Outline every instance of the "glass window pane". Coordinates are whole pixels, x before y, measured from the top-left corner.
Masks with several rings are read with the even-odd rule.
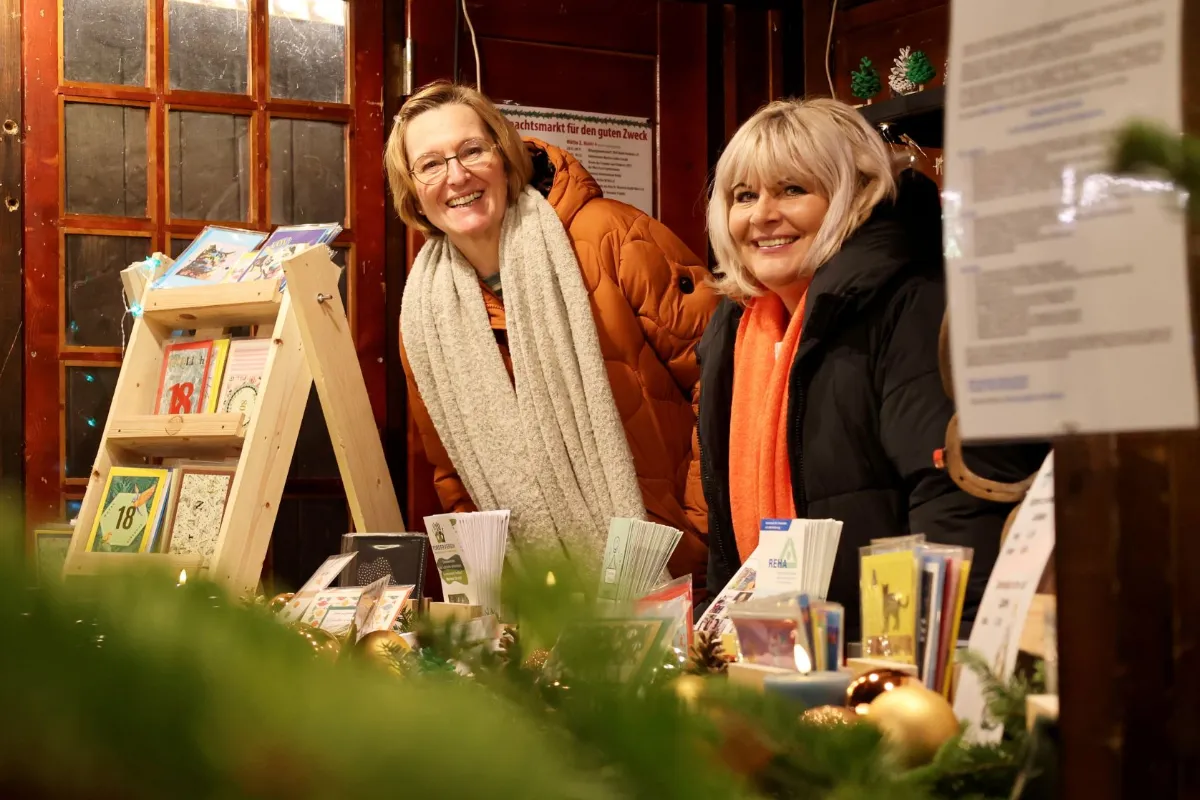
[[[247,221],[249,212],[250,178],[249,143],[249,120],[246,116],[173,110],[169,115],[169,155],[170,209],[173,218],[225,221]]]
[[[346,102],[346,22],[349,4],[344,0],[270,0],[269,42],[270,90],[272,97],[341,103]]]
[[[122,327],[126,338],[131,333],[133,318],[126,317],[120,272],[132,263],[143,260],[151,254],[150,238],[104,235],[66,234],[65,239],[65,279],[64,283],[65,343],[69,346],[122,346]]]
[[[140,86],[145,84],[147,8],[145,0],[62,0],[63,71],[66,80]]]
[[[345,224],[346,204],[346,177],[345,124],[304,120],[272,119],[270,123],[271,224],[298,224],[336,222]]]
[[[82,497],[65,496],[63,500],[64,516],[64,520],[69,521],[75,519],[81,510],[82,501]]]
[[[219,3],[201,2],[194,0],[168,0],[168,55],[171,89],[235,93],[244,94],[248,87],[248,18],[245,0],[223,0]]]
[[[144,108],[88,103],[66,103],[64,111],[66,213],[147,217],[147,131],[148,111]]]
[[[65,428],[66,437],[65,446],[66,455],[65,472],[66,477],[88,477],[95,459],[119,373],[119,367],[99,366],[65,366],[66,379]]]
[[[179,238],[173,237],[170,241],[170,252],[169,254],[172,259],[177,259],[193,240],[192,238]]]

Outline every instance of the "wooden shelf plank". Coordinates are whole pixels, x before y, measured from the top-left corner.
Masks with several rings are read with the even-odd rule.
[[[169,330],[190,330],[202,328],[220,328],[273,323],[281,305],[280,279],[169,289],[151,289],[146,293],[142,315],[148,320],[164,326]]]
[[[227,458],[239,455],[245,438],[246,426],[242,413],[223,413],[175,415],[113,415],[107,435],[108,446],[123,452],[144,456],[175,457],[203,456]]]
[[[944,126],[945,86],[936,86],[925,90],[891,98],[858,107],[860,114],[876,127],[887,123],[893,141],[899,141],[900,133],[908,133],[922,147],[943,147]]]
[[[166,575],[177,577],[181,571],[186,571],[188,579],[194,579],[200,576],[203,562],[202,556],[194,554],[158,553],[101,553],[81,551],[69,555],[64,568],[64,576],[91,576],[103,574],[119,568],[135,570],[162,570]]]

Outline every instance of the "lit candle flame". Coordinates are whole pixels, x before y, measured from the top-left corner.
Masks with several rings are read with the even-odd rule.
[[[187,574],[185,569],[179,573],[177,586],[183,586],[187,581]]]
[[[806,649],[802,646],[798,644],[794,646],[794,659],[798,673],[806,674],[812,671],[812,664],[811,659]]]
[[[556,579],[553,572],[548,572],[546,578],[546,585],[552,587],[556,585]]]

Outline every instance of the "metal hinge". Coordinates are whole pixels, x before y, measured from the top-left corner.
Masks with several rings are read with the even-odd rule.
[[[394,82],[392,89],[395,95],[402,99],[407,97],[413,93],[413,50],[414,44],[412,38],[407,38],[403,45],[393,45],[391,49],[391,63],[393,68]]]

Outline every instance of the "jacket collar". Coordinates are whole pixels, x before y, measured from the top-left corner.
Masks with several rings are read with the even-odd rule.
[[[802,353],[824,334],[845,314],[862,310],[899,275],[913,269],[941,267],[941,214],[939,192],[932,180],[912,170],[906,170],[899,176],[896,200],[878,205],[865,223],[849,237],[838,252],[816,271],[806,298]]]
[[[530,184],[541,193],[554,208],[565,227],[569,228],[577,213],[591,200],[602,196],[602,191],[596,181],[578,160],[568,152],[535,138],[524,138],[524,142],[533,162],[534,169]]]

